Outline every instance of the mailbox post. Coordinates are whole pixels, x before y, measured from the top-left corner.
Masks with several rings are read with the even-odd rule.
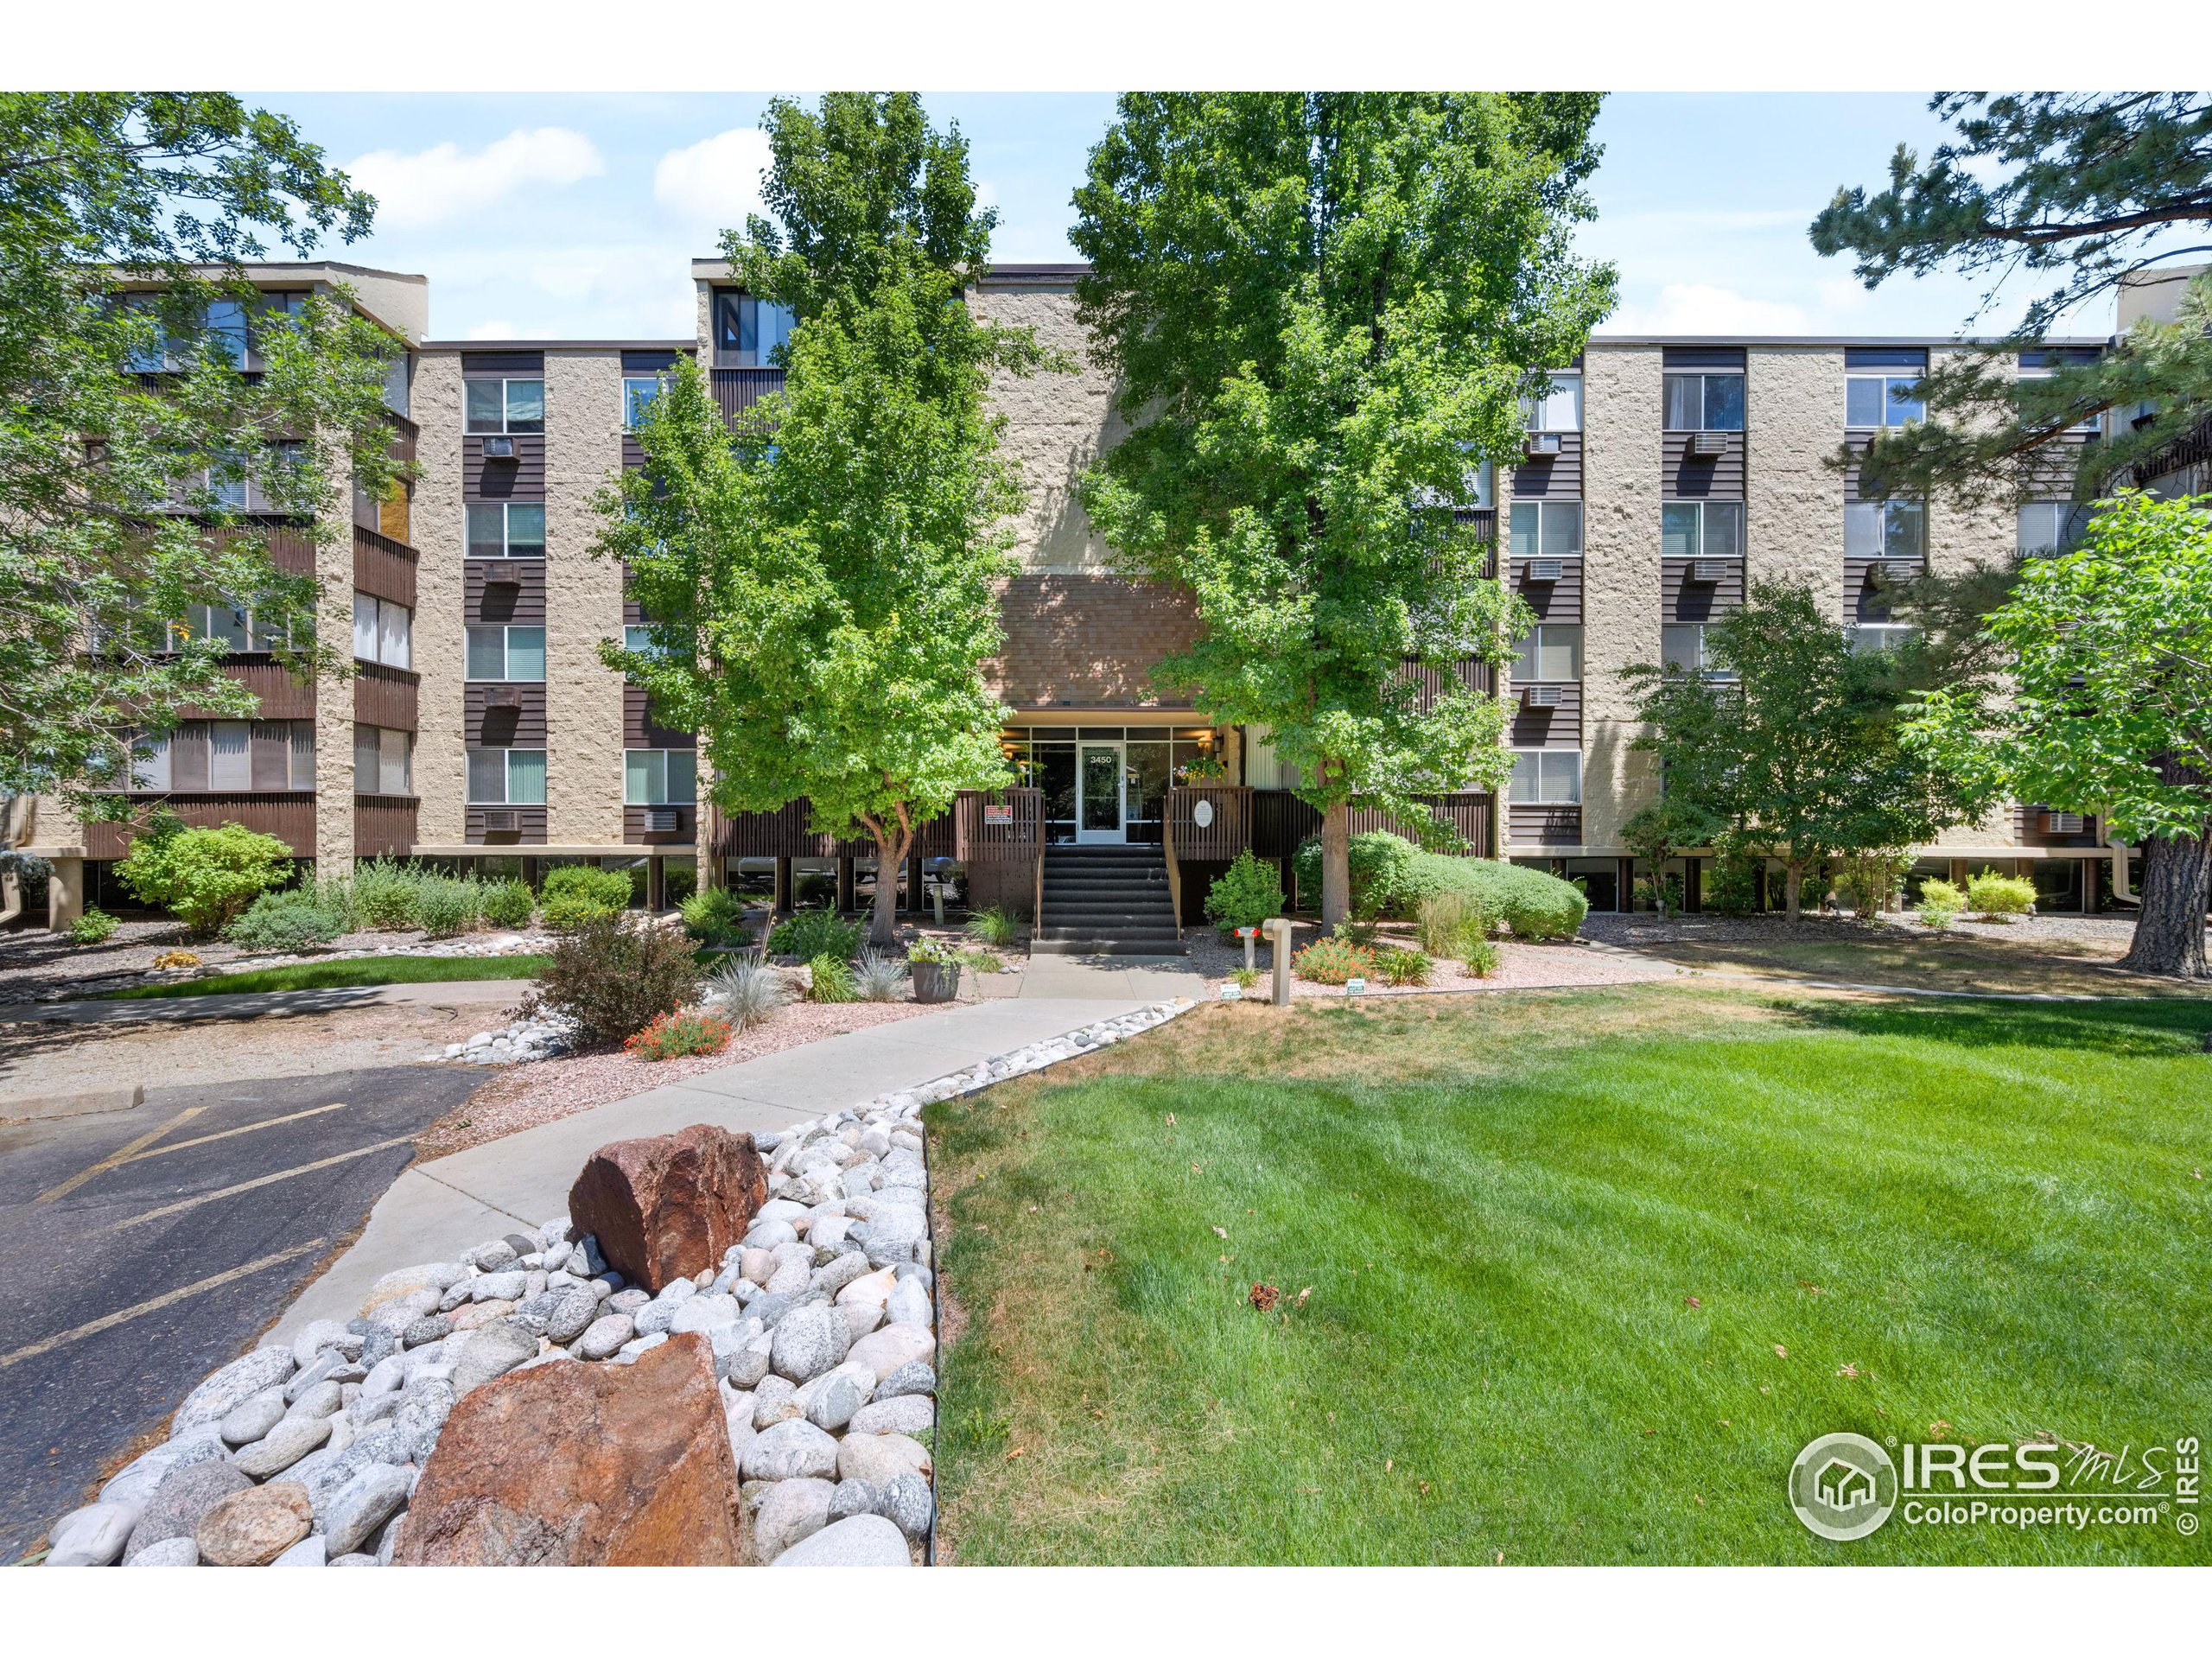
[[[1277,1007],[1287,1007],[1291,1001],[1291,954],[1292,925],[1287,918],[1275,918],[1264,922],[1260,931],[1273,941],[1273,1001]]]

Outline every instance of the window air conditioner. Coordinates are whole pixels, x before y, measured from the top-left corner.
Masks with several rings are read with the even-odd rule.
[[[482,810],[483,829],[486,832],[512,831],[518,829],[518,815],[513,809],[494,808]]]
[[[645,830],[649,833],[666,833],[677,831],[680,827],[679,809],[673,807],[650,807],[645,810]]]
[[[2044,833],[2054,836],[2075,836],[2083,833],[2085,826],[2083,815],[2077,813],[2047,810],[2043,815]]]
[[[1554,432],[1528,434],[1524,454],[1532,458],[1559,456],[1562,450],[1561,435]]]
[[[1888,581],[1894,583],[1910,582],[1918,575],[1916,561],[1891,559],[1880,562],[1878,566],[1881,575]]]
[[[1725,580],[1727,572],[1726,563],[1721,560],[1699,559],[1693,562],[1690,572],[1690,582],[1702,585],[1715,585]]]
[[[1699,431],[1691,435],[1688,451],[1690,457],[1700,460],[1718,459],[1726,452],[1726,434],[1717,431]]]
[[[511,684],[493,685],[488,691],[486,703],[488,707],[519,709],[522,703],[522,691],[520,686]]]
[[[1528,566],[1527,578],[1530,582],[1554,583],[1561,579],[1563,573],[1562,562],[1558,559],[1541,558],[1529,560]]]
[[[520,588],[520,571],[502,559],[492,564],[484,575],[485,587]]]
[[[483,440],[483,456],[486,461],[514,461],[517,457],[516,442],[512,435],[487,435]]]
[[[1524,690],[1527,706],[1537,708],[1555,708],[1560,705],[1563,688],[1559,684],[1546,683],[1528,685]]]

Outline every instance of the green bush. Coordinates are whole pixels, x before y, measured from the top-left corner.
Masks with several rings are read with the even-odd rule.
[[[1497,944],[1487,938],[1470,935],[1463,938],[1458,955],[1467,972],[1475,978],[1488,978],[1497,972],[1500,961],[1500,953]]]
[[[2036,891],[2031,881],[2024,879],[2002,875],[1987,868],[1969,880],[1965,897],[1967,905],[1981,920],[2003,921],[2027,912],[2036,902]]]
[[[681,899],[677,906],[689,933],[710,946],[728,948],[751,943],[753,933],[744,924],[744,904],[738,895],[726,887],[697,890]]]
[[[851,964],[845,957],[824,951],[813,957],[808,963],[810,980],[810,999],[819,1003],[842,1003],[857,1001],[859,994]]]
[[[1496,926],[1496,917],[1478,896],[1458,889],[1447,889],[1423,895],[1416,909],[1416,937],[1421,948],[1433,955],[1460,957],[1468,940],[1486,940]]]
[[[104,942],[114,934],[119,924],[116,918],[97,906],[89,906],[68,925],[67,931],[73,943],[88,944]]]
[[[1287,904],[1275,863],[1255,857],[1249,849],[1241,851],[1225,871],[1213,881],[1204,900],[1203,912],[1224,938],[1238,927],[1255,927],[1269,918],[1284,915]]]
[[[1380,925],[1373,921],[1351,920],[1338,924],[1333,931],[1336,936],[1362,948],[1372,949],[1379,943]]]
[[[679,908],[699,890],[696,867],[671,863],[664,868],[663,881],[663,894],[664,904]]]
[[[518,880],[487,884],[481,895],[481,912],[485,921],[493,925],[508,928],[527,927],[536,910],[535,898],[527,884]]]
[[[1536,940],[1573,937],[1587,911],[1587,899],[1574,887],[1545,872],[1491,860],[1417,853],[1401,880],[1407,913],[1417,913],[1420,903],[1433,893],[1459,892],[1501,919],[1519,938]]]
[[[1348,854],[1352,914],[1363,918],[1410,916],[1417,898],[1405,884],[1419,852],[1414,843],[1389,831],[1369,831],[1351,836]],[[1294,881],[1302,903],[1308,911],[1319,909],[1322,879],[1322,851],[1319,840],[1309,840],[1300,848],[1294,859]]]
[[[1230,969],[1228,976],[1242,991],[1249,993],[1257,988],[1262,982],[1262,971],[1255,967],[1248,968],[1240,964]]]
[[[1681,915],[1684,908],[1684,884],[1681,876],[1669,874],[1657,878],[1647,874],[1635,877],[1632,888],[1633,901],[1639,907],[1662,912],[1669,918]]]
[[[691,1003],[697,996],[699,978],[693,947],[683,931],[601,909],[584,918],[558,938],[541,980],[537,1002],[573,1020],[588,1042],[620,1042],[651,1023],[656,1017]]]
[[[1932,879],[1922,882],[1920,895],[1920,914],[1925,924],[1934,931],[1948,931],[1965,906],[1966,896],[1957,886],[1947,880]]]
[[[808,961],[826,955],[849,960],[860,947],[864,931],[860,925],[844,921],[828,911],[804,911],[775,925],[768,938],[768,949],[772,954],[794,957]]]
[[[426,874],[413,867],[390,859],[379,858],[356,866],[352,885],[352,905],[363,926],[379,931],[402,931],[419,926],[418,897]]]
[[[224,931],[226,939],[246,950],[300,952],[327,945],[346,931],[347,918],[342,909],[323,903],[314,891],[296,891],[264,893]]]
[[[293,854],[283,842],[229,822],[219,828],[181,828],[172,821],[133,842],[130,855],[116,870],[137,897],[177,914],[198,938],[215,937],[263,893],[280,886],[289,873]]]
[[[416,906],[417,925],[431,938],[449,938],[470,929],[482,915],[482,887],[473,878],[455,878],[430,875],[423,877],[417,890]]]
[[[1394,986],[1427,984],[1433,965],[1430,957],[1421,950],[1391,947],[1382,951],[1376,957],[1377,972],[1386,982]]]
[[[1296,976],[1312,982],[1341,986],[1354,977],[1373,977],[1378,969],[1374,951],[1338,937],[1322,938],[1294,954],[1291,969]]]
[[[1751,914],[1757,909],[1759,894],[1759,861],[1741,853],[1719,852],[1706,869],[1702,899],[1704,909],[1723,916],[1737,917]]]
[[[718,1015],[692,1009],[681,1009],[660,1015],[623,1043],[626,1052],[645,1062],[718,1054],[727,1048],[734,1033],[730,1021]]]
[[[1839,860],[1833,871],[1834,885],[1840,899],[1860,920],[1881,914],[1901,890],[1912,861],[1909,856],[1892,853],[1875,852]]]
[[[634,893],[632,875],[629,871],[611,871],[588,865],[563,865],[548,873],[542,882],[542,896],[547,900],[574,896],[586,899],[601,909],[619,911],[628,907]]]

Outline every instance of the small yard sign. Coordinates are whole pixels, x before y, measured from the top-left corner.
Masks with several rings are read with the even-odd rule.
[[[1365,994],[1367,987],[1364,978],[1357,976],[1347,979],[1345,982],[1345,992],[1348,996],[1356,996]]]
[[[1011,825],[1013,819],[1013,809],[1011,804],[999,804],[985,803],[983,809],[985,825]]]

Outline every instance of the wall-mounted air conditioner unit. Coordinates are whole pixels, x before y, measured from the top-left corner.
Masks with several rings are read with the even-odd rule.
[[[1891,559],[1879,562],[1878,569],[1885,580],[1892,583],[1910,582],[1916,578],[1918,572],[1916,563],[1911,560]]]
[[[1556,683],[1529,684],[1524,688],[1524,698],[1528,706],[1535,708],[1556,708],[1561,704],[1563,687]]]
[[[517,459],[516,439],[511,435],[487,435],[482,441],[483,456],[486,461],[513,461]]]
[[[487,833],[517,830],[519,826],[518,814],[512,808],[485,809],[481,813],[484,830]]]
[[[1530,458],[1553,457],[1560,454],[1562,448],[1561,435],[1557,433],[1529,433],[1527,437],[1524,454]]]
[[[492,563],[483,578],[486,588],[520,588],[521,574],[518,568],[503,559]]]
[[[1564,574],[1562,562],[1558,559],[1540,558],[1529,561],[1527,579],[1531,582],[1554,583],[1560,581]]]
[[[522,690],[519,685],[502,684],[491,687],[486,698],[488,708],[519,709],[522,703]]]
[[[1691,458],[1701,460],[1717,459],[1727,451],[1727,435],[1716,431],[1700,431],[1692,435],[1688,448],[1688,454]]]
[[[1688,576],[1692,582],[1701,585],[1715,585],[1725,580],[1727,574],[1726,562],[1720,560],[1699,559],[1693,561]]]
[[[673,807],[648,807],[645,814],[645,827],[647,833],[669,833],[677,831],[680,826],[679,809]]]
[[[2044,834],[2054,836],[2076,836],[2083,833],[2085,826],[2084,816],[2079,813],[2046,810],[2042,816]]]

